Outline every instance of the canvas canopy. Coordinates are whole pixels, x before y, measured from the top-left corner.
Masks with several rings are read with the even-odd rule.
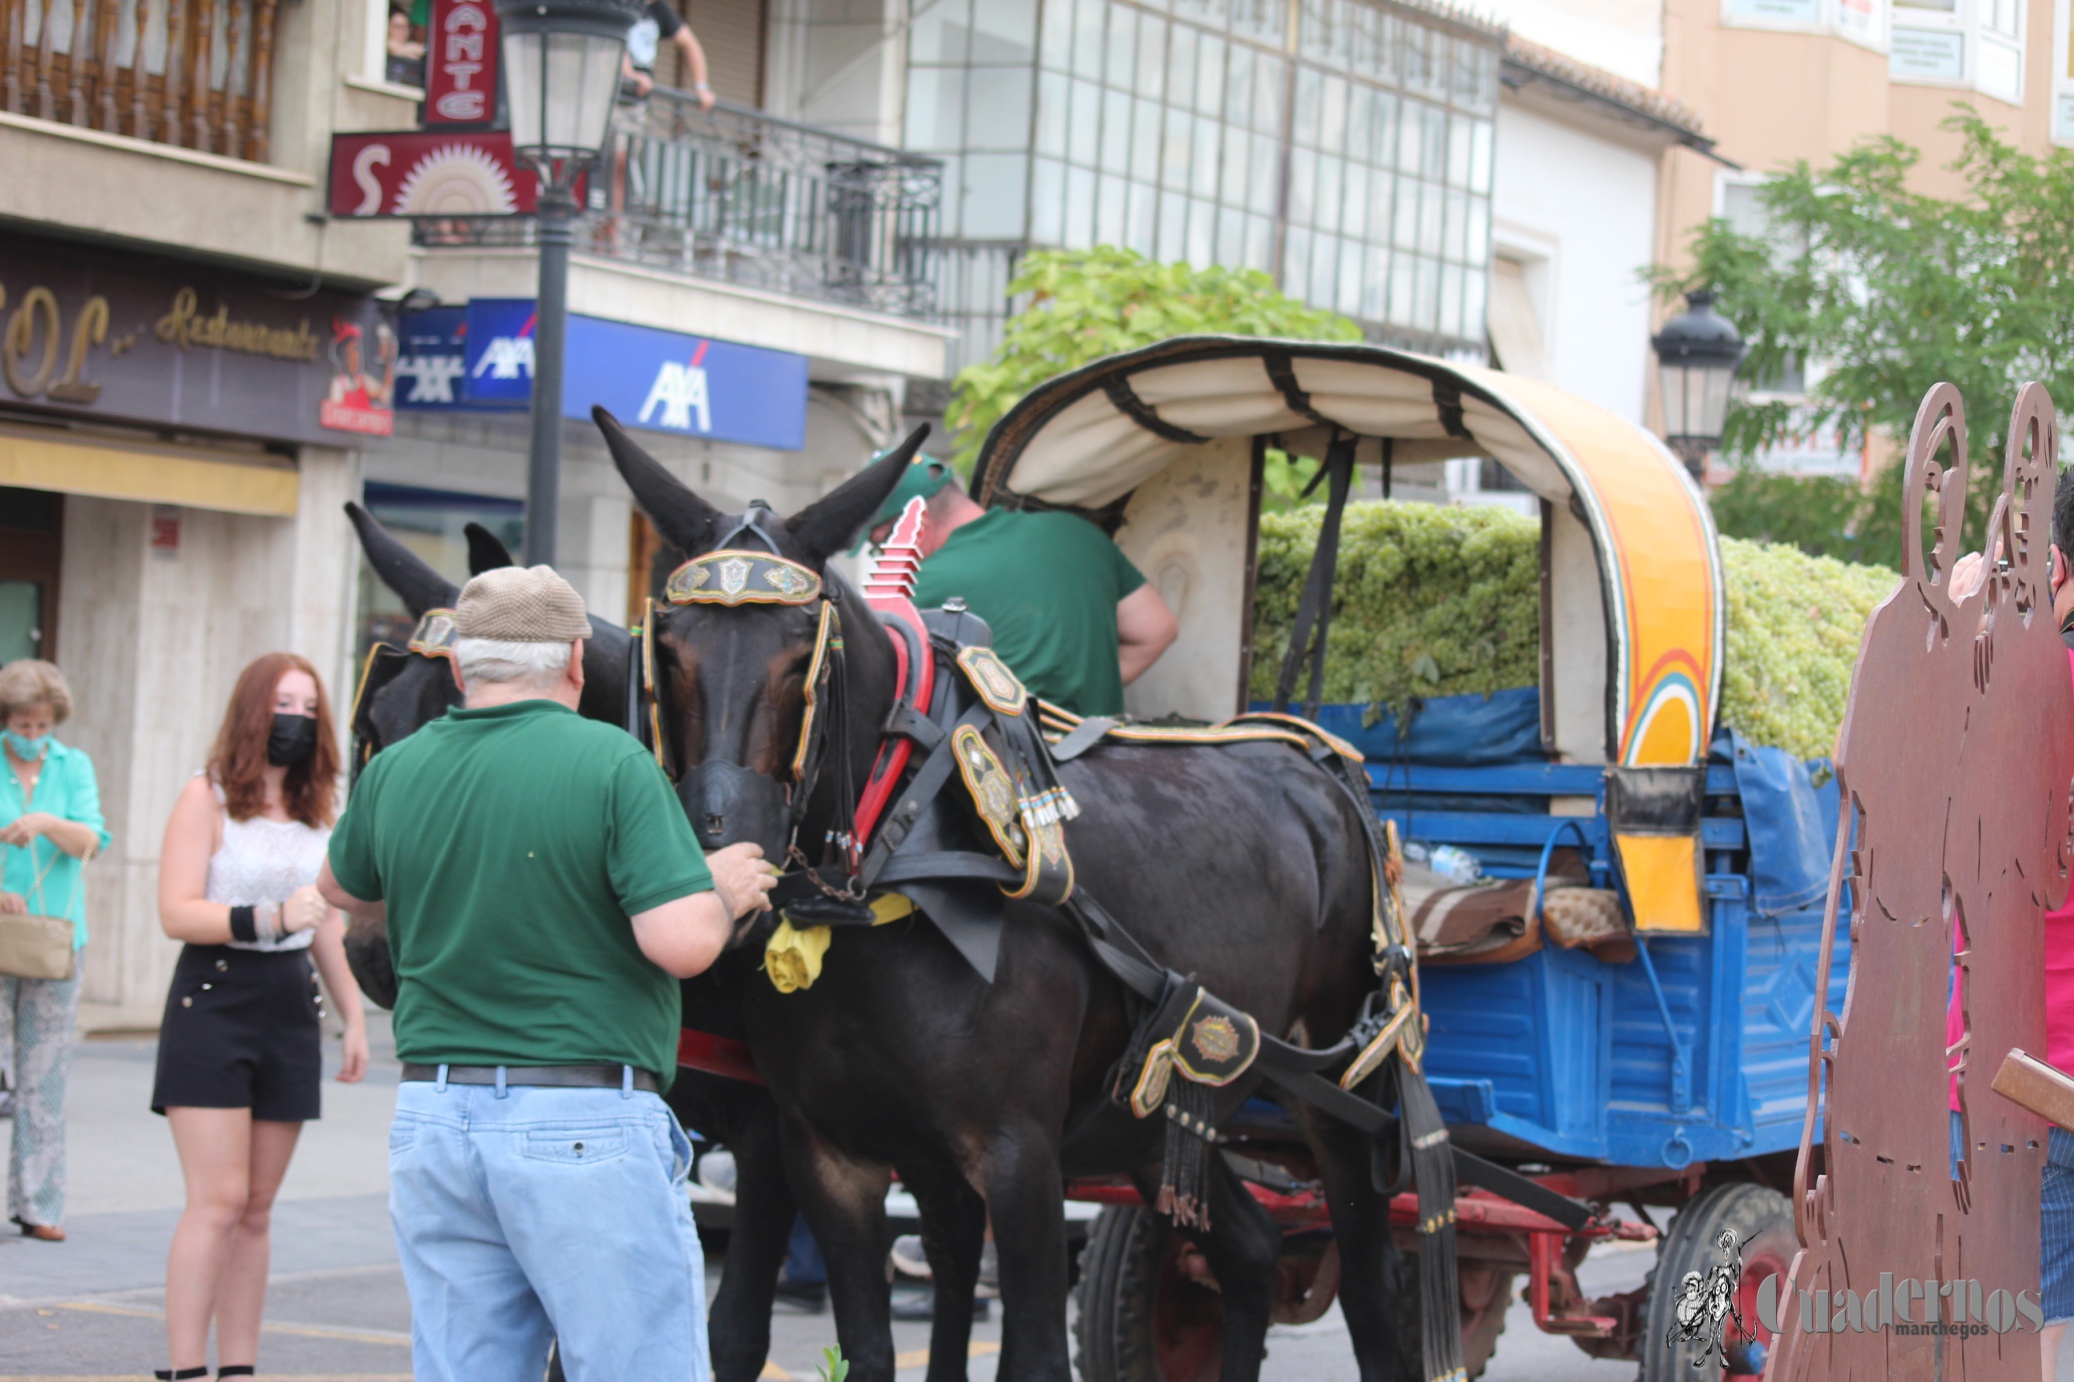
[[[1184,337],[1101,360],[1047,382],[1024,397],[988,434],[971,487],[980,504],[1074,509],[1104,523],[1173,607],[1183,628],[1178,642],[1129,692],[1132,713],[1217,719],[1243,706],[1252,656],[1249,618],[1264,449],[1321,457],[1332,440],[1358,436],[1356,462],[1404,464],[1470,456],[1494,458],[1542,500],[1542,744],[1553,758],[1615,769],[1608,800],[1631,817],[1619,851],[1632,893],[1668,891],[1667,930],[1699,928],[1697,786],[1717,707],[1724,629],[1721,569],[1708,505],[1681,462],[1646,430],[1549,384],[1382,347],[1234,337]]]

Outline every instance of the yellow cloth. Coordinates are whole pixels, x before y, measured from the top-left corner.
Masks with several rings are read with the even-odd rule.
[[[832,940],[832,928],[826,925],[795,928],[788,916],[782,917],[767,944],[764,969],[779,992],[789,993],[810,987],[820,976],[824,957]],[[873,926],[882,925],[912,914],[915,909],[911,899],[896,893],[886,893],[870,903],[874,917]]]

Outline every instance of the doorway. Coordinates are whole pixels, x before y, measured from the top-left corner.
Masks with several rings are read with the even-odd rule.
[[[59,584],[62,549],[63,496],[53,492],[0,486],[0,666],[25,657],[56,661]]]

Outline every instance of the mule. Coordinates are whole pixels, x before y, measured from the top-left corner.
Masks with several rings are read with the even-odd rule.
[[[735,1153],[738,1175],[726,1267],[711,1309],[709,1330],[715,1382],[753,1382],[765,1369],[777,1280],[797,1211],[779,1155],[777,1107],[760,1085],[681,1065],[665,1100],[683,1126]],[[371,753],[400,740],[462,702],[461,693],[445,657],[397,653],[408,660],[375,690],[355,729],[364,728]],[[358,504],[345,506],[376,574],[419,620],[431,609],[452,609],[460,591],[396,538]],[[699,1032],[737,1043],[747,1037],[740,999],[756,977],[747,951],[725,953],[706,973],[682,982],[683,1013]],[[585,645],[585,695],[580,708],[585,717],[625,724],[629,634],[592,614],[594,638]],[[346,949],[356,980],[370,999],[387,1009],[395,1004],[396,984],[384,926],[356,919],[349,928]],[[943,1301],[937,1312],[955,1370],[931,1371],[932,1382],[962,1377],[978,1251],[975,1238],[962,1291],[957,1272],[944,1274],[937,1294],[959,1297],[968,1318],[960,1327],[958,1306]],[[933,1258],[944,1260],[943,1222],[979,1213],[972,1198],[939,1198],[918,1187]],[[510,555],[489,531],[471,523],[468,531],[471,574],[513,563]]]
[[[838,1333],[855,1382],[891,1382],[895,1369],[885,1277],[884,1197],[890,1168],[942,1206],[938,1276],[962,1286],[984,1229],[974,1196],[982,1197],[998,1245],[1005,1332],[998,1377],[1016,1382],[1068,1382],[1068,1264],[1061,1190],[1066,1177],[1124,1174],[1151,1204],[1161,1178],[1164,1120],[1135,1120],[1110,1100],[1112,1070],[1133,1035],[1133,1008],[1062,911],[999,898],[998,965],[990,984],[922,914],[872,928],[838,928],[813,985],[786,995],[741,965],[740,1005],[748,1038],[778,1106],[784,1165],[829,1266]],[[1329,1045],[1352,1027],[1375,980],[1371,962],[1372,883],[1362,807],[1327,774],[1285,745],[1140,746],[1110,743],[1059,767],[1082,813],[1065,828],[1079,881],[1159,960],[1254,1015],[1265,1031],[1307,1045]],[[824,770],[814,782],[785,781],[802,733],[819,605],[659,605],[653,619],[655,691],[675,774],[707,848],[753,838],[774,859],[821,840],[846,820],[836,782],[865,783],[896,700],[894,647],[860,595],[830,566],[899,481],[913,441],[786,520],[760,525],[776,554],[819,573],[841,616],[845,683],[815,730],[848,747],[847,773]],[[1342,1259],[1342,1302],[1364,1382],[1399,1378],[1418,1349],[1392,1322],[1397,1259],[1366,1136],[1291,1103],[1326,1190]],[[1223,1379],[1252,1382],[1263,1357],[1280,1231],[1221,1157],[1211,1157],[1207,1231],[1191,1230],[1217,1278],[1226,1320]],[[660,467],[603,409],[593,410],[622,476],[665,540],[690,557],[758,541]],[[727,810],[729,801],[797,799],[805,813],[792,831],[783,810]],[[1243,1099],[1244,1082],[1222,1092],[1220,1120]],[[983,849],[977,834],[929,847]],[[938,1353],[954,1321],[939,1320]]]

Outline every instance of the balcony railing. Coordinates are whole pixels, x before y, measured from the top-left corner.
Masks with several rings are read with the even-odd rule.
[[[577,247],[592,254],[784,293],[910,317],[931,317],[936,313],[933,247],[943,165],[937,161],[727,104],[703,114],[687,94],[659,87],[638,115],[623,107],[614,149],[591,172],[589,208],[576,227]],[[480,218],[418,222],[416,240],[426,246],[527,245],[534,235],[531,220]]]
[[[7,111],[255,161],[267,159],[277,0],[0,0],[0,103]]]

